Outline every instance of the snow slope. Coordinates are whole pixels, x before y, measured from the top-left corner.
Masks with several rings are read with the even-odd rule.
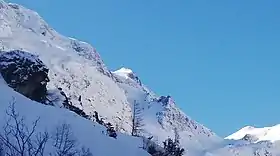
[[[46,129],[50,134],[54,128],[62,123],[66,123],[71,125],[71,128],[76,139],[78,140],[79,144],[87,147],[90,149],[94,156],[122,156],[126,155],[133,156],[148,156],[149,154],[145,151],[139,148],[142,144],[141,139],[135,138],[121,134],[119,134],[117,139],[114,139],[103,134],[102,131],[106,131],[103,127],[90,121],[78,116],[72,112],[70,112],[65,109],[61,109],[50,106],[48,106],[32,101],[21,95],[15,92],[5,84],[3,79],[0,76],[0,96],[1,94],[0,103],[0,126],[3,127],[6,117],[7,117],[5,112],[14,98],[16,102],[15,106],[16,110],[20,115],[25,117],[26,124],[30,124],[34,121],[40,116],[40,119],[37,130],[42,132]],[[48,147],[47,148],[46,152],[50,152],[52,148]],[[32,110],[32,113],[29,111]]]

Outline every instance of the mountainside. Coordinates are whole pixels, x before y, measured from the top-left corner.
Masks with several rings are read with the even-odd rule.
[[[1,94],[0,103],[0,122],[1,128],[7,120],[7,116],[5,111],[9,109],[11,103],[15,102],[15,109],[19,114],[19,115],[24,117],[25,123],[30,127],[37,118],[40,117],[40,119],[36,128],[36,131],[43,132],[46,130],[50,135],[55,128],[63,123],[69,124],[74,138],[78,140],[77,146],[84,146],[90,150],[94,156],[112,156],[114,155],[119,156],[123,155],[140,156],[148,156],[149,154],[143,150],[139,148],[142,144],[141,139],[129,137],[130,136],[119,134],[117,139],[111,138],[106,135],[104,127],[89,121],[79,116],[72,112],[70,112],[65,109],[61,109],[55,108],[51,106],[46,106],[30,100],[8,88],[3,80],[0,74],[0,96]],[[50,144],[46,144],[46,155],[53,150]],[[0,134],[4,134],[1,130]],[[0,148],[0,156],[1,154],[1,146]]]
[[[163,141],[163,139],[169,137],[173,138],[175,129],[178,131],[181,137],[181,142],[183,146],[195,151],[208,148],[218,142],[222,140],[217,136],[210,130],[202,125],[193,120],[178,108],[176,106],[175,102],[171,96],[158,96],[147,88],[148,87],[144,86],[139,77],[130,69],[122,68],[112,73],[116,76],[118,84],[123,88],[128,98],[129,103],[132,104],[136,101],[140,104],[143,114],[143,119],[145,124],[143,133],[147,136],[154,136],[154,140],[159,143]]]
[[[247,126],[243,128],[231,135],[227,137],[225,138],[227,139],[232,139],[236,140],[243,139],[243,140],[245,139],[249,140],[253,142],[268,141],[275,142],[280,140],[280,125],[276,125],[271,127],[257,128],[249,126]]]
[[[123,90],[119,88],[110,72],[105,66],[99,55],[93,47],[86,43],[70,38],[63,37],[47,25],[37,13],[22,7],[16,4],[6,4],[2,2],[0,11],[1,19],[0,39],[1,37],[0,48],[2,51],[17,50],[23,50],[29,52],[38,56],[46,65],[50,69],[49,74],[50,81],[47,86],[49,91],[56,90],[57,88],[61,88],[71,100],[74,105],[81,108],[89,115],[93,114],[93,111],[98,111],[101,116],[106,120],[111,121],[120,125],[127,131],[130,131],[131,119],[130,107]],[[79,100],[80,95],[83,104],[81,107]]]
[[[19,98],[17,105],[22,113],[31,118],[38,116],[43,116],[43,121],[47,121],[48,114],[52,114],[56,118],[70,122],[79,138],[82,143],[91,146],[96,140],[93,138],[98,138],[98,145],[90,148],[94,154],[101,156],[114,155],[118,156],[123,155],[138,156],[149,155],[138,148],[142,142],[137,138],[130,137],[133,125],[133,112],[135,108],[135,104],[138,104],[143,124],[141,134],[160,145],[167,137],[175,138],[175,132],[179,134],[182,147],[186,149],[185,156],[222,156],[226,155],[255,156],[258,152],[262,156],[267,156],[266,153],[270,152],[276,156],[278,147],[276,142],[270,137],[279,136],[276,127],[273,134],[267,137],[275,143],[268,142],[258,142],[266,139],[265,135],[261,136],[252,131],[249,135],[254,135],[257,139],[253,141],[241,139],[250,132],[246,131],[237,132],[225,140],[221,138],[209,129],[192,119],[177,107],[173,98],[168,95],[160,96],[151,91],[131,69],[123,68],[113,72],[109,71],[96,49],[87,43],[71,38],[63,36],[50,27],[37,13],[22,6],[15,4],[9,4],[0,0],[0,53],[6,54],[11,51],[24,51],[29,53],[41,60],[44,64],[45,74],[48,73],[48,76],[43,78],[45,80],[41,87],[43,92],[46,86],[46,92],[47,96],[44,100],[48,101],[45,105],[33,102],[13,91],[3,83],[0,84],[1,98],[1,110],[5,109],[13,96]],[[95,120],[97,111],[102,122],[110,122],[120,132],[125,134],[119,134],[121,137],[116,140],[110,140],[110,138],[102,136],[101,132],[103,127],[90,120]],[[66,110],[59,108],[64,106],[65,99],[77,109],[83,111],[89,120],[85,120],[72,114]],[[118,148],[117,153],[99,150],[107,147],[105,146]],[[20,86],[21,88],[16,87],[15,90],[23,94],[27,92],[24,87]],[[52,127],[58,123],[44,122],[45,127]],[[4,67],[10,65],[11,59],[4,57],[8,63],[4,63]],[[28,113],[29,109],[36,110],[34,114]],[[20,63],[26,66],[26,60],[20,61]],[[99,146],[99,141],[106,140]],[[38,63],[37,59],[31,61]],[[131,149],[127,153],[126,149]]]

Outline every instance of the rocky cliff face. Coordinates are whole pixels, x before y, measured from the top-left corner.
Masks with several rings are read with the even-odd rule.
[[[18,92],[35,101],[44,103],[45,101],[47,89],[47,82],[49,82],[48,73],[49,70],[38,57],[29,53],[17,50],[16,51],[4,52],[0,52],[0,72],[5,80],[9,86],[13,88]]]

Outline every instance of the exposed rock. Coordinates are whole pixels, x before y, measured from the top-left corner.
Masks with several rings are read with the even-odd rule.
[[[134,80],[140,85],[142,85],[142,83],[138,76],[134,73],[128,73],[128,77],[129,77]]]
[[[157,102],[161,102],[164,106],[166,106],[170,103],[171,97],[172,96],[167,95],[169,96],[161,96],[157,101]]]
[[[63,107],[70,110],[70,111],[74,112],[79,115],[87,119],[90,119],[90,117],[81,109],[73,105],[72,103],[65,93],[62,89],[63,88],[59,88],[60,92],[61,95],[65,98],[62,104],[63,104]]]
[[[25,96],[33,100],[44,103],[45,102],[46,92],[47,91],[46,86],[49,81],[48,74],[48,69],[38,57],[30,53],[18,50],[13,51],[5,52],[0,52],[0,72],[5,80],[9,86]]]
[[[257,141],[258,138],[252,135],[248,134],[247,134],[240,140],[244,140],[252,143],[256,141]]]

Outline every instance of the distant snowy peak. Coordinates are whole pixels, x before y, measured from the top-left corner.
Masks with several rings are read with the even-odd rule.
[[[114,73],[116,77],[120,79],[124,79],[126,81],[134,82],[139,85],[141,86],[142,85],[141,81],[137,75],[130,69],[128,68],[123,67],[113,72],[113,75]]]
[[[271,127],[257,128],[251,126],[247,126],[241,129],[235,133],[225,138],[225,139],[238,140],[245,139],[249,137],[254,138],[254,142],[265,141],[269,141],[273,142],[278,141],[280,140],[280,124],[276,125]]]
[[[123,67],[113,72],[114,73],[127,79],[128,78],[130,77],[127,75],[132,74],[133,74],[133,71],[132,70],[128,68]]]

